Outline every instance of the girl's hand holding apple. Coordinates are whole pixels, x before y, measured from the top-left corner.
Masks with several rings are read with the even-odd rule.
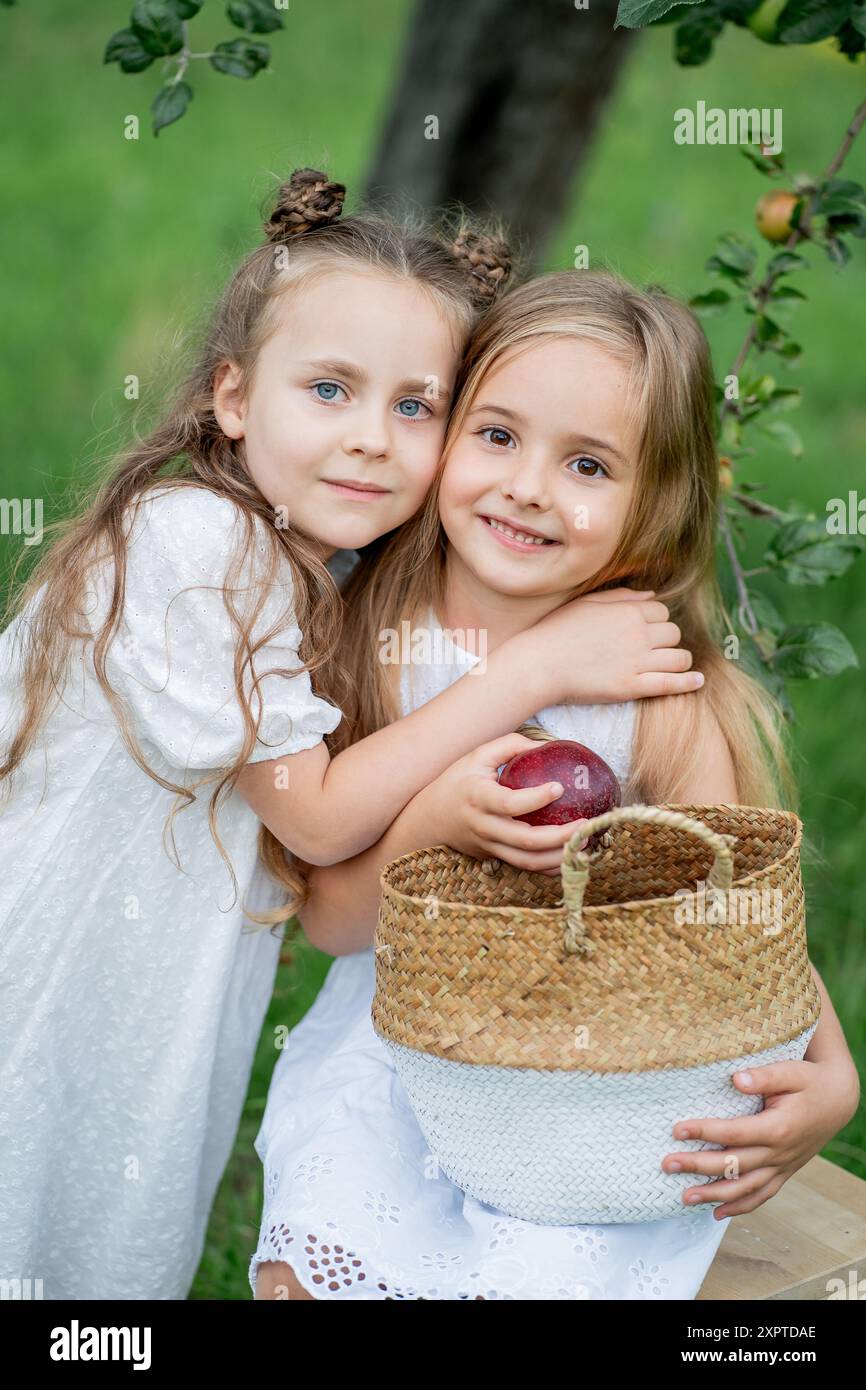
[[[557,800],[565,790],[561,783],[548,783],[515,791],[497,783],[497,769],[516,755],[539,748],[538,742],[516,733],[490,741],[457,761],[412,800],[427,829],[429,843],[441,843],[476,858],[495,857],[524,870],[559,874],[564,846],[583,822],[578,820],[562,825],[530,825],[518,818]]]

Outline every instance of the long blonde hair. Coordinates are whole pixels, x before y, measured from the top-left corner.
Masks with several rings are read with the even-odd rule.
[[[792,807],[796,797],[781,706],[762,684],[722,654],[720,642],[731,629],[714,572],[719,465],[714,430],[714,383],[708,342],[691,310],[655,286],[642,291],[612,272],[559,272],[537,278],[505,295],[480,322],[469,344],[460,375],[458,399],[449,425],[443,463],[483,380],[505,352],[551,334],[590,340],[628,366],[630,409],[639,428],[640,450],[632,509],[613,555],[605,566],[573,591],[572,597],[628,581],[638,589],[654,589],[682,631],[682,641],[707,679],[695,695],[658,697],[640,701],[627,799],[647,803],[675,802],[695,768],[703,710],[708,707],[717,718],[730,747],[740,804]],[[422,512],[382,547],[375,564],[353,575],[343,592],[351,615],[337,647],[336,660],[355,680],[338,734],[339,747],[371,733],[399,714],[393,667],[378,659],[380,631],[442,609],[446,571],[446,538],[437,514],[442,464]],[[325,665],[319,687],[326,691],[337,665]]]
[[[316,170],[302,169],[281,186],[264,227],[267,240],[244,257],[219,300],[193,365],[172,395],[163,422],[117,457],[77,514],[46,529],[57,533],[26,582],[18,582],[16,565],[3,626],[40,596],[21,625],[23,710],[20,723],[0,759],[0,778],[10,796],[15,775],[64,689],[74,642],[91,642],[94,672],[116,719],[126,747],[141,769],[177,798],[165,825],[170,831],[175,814],[195,800],[194,789],[215,782],[208,813],[210,831],[237,890],[237,878],[217,832],[217,812],[255,748],[262,709],[254,713],[244,685],[256,654],[281,628],[296,622],[303,635],[301,658],[310,674],[329,662],[330,694],[339,707],[349,695],[349,682],[332,660],[344,611],[341,597],[311,538],[293,527],[275,527],[273,511],[246,469],[243,442],[225,437],[214,414],[213,388],[216,371],[227,360],[239,365],[245,393],[251,386],[258,356],[276,325],[276,300],[322,270],[370,268],[420,283],[444,310],[460,348],[478,315],[506,280],[510,266],[507,247],[496,230],[487,233],[458,215],[438,226],[408,216],[403,222],[367,210],[339,220],[346,188]],[[234,662],[235,692],[243,714],[244,742],[232,764],[183,787],[159,775],[147,763],[131,727],[128,710],[106,676],[106,657],[123,614],[128,534],[125,515],[153,491],[182,486],[203,488],[235,502],[244,519],[243,541],[229,563],[223,595],[237,641]],[[306,870],[288,859],[283,845],[262,825],[258,852],[268,871],[289,893],[289,901],[271,912],[247,915],[262,924],[283,922],[303,898]],[[262,575],[262,598],[252,613],[240,614],[231,594],[259,529],[270,539],[266,573]],[[86,579],[92,563],[107,559],[114,563],[110,609],[98,631],[91,631],[85,616]],[[293,606],[264,635],[252,641],[252,629],[284,559],[292,566]],[[377,542],[364,554],[362,572],[376,551]]]

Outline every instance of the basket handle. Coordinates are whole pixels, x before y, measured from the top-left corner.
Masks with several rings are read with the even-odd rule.
[[[671,826],[688,832],[713,849],[714,859],[707,878],[708,893],[714,903],[729,891],[733,878],[732,845],[736,843],[737,836],[713,831],[701,821],[687,816],[680,812],[658,806],[637,804],[632,806],[615,808],[584,822],[565,846],[561,870],[564,904],[567,910],[564,944],[566,952],[589,954],[593,948],[586,936],[582,912],[591,859],[590,855],[577,846],[595,833],[622,822],[639,822]]]

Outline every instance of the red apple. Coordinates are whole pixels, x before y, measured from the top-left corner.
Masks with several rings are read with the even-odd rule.
[[[560,797],[541,808],[516,818],[533,825],[561,825],[580,819],[589,819],[621,804],[621,787],[614,773],[601,757],[584,745],[572,740],[549,740],[539,742],[532,748],[511,758],[503,767],[498,778],[499,783],[512,789],[520,789],[554,781],[562,784],[564,791]],[[586,847],[590,850],[595,849],[604,832],[597,832]]]

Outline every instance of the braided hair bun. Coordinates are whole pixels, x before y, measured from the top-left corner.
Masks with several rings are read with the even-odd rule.
[[[490,305],[509,279],[513,264],[512,254],[506,241],[498,236],[486,234],[466,227],[461,227],[452,244],[452,254],[472,281],[472,294],[477,307],[484,308]]]
[[[317,227],[327,225],[337,220],[342,211],[346,190],[344,185],[329,180],[327,174],[321,171],[306,168],[295,170],[279,190],[276,206],[263,228],[269,241],[276,244],[284,243]]]

